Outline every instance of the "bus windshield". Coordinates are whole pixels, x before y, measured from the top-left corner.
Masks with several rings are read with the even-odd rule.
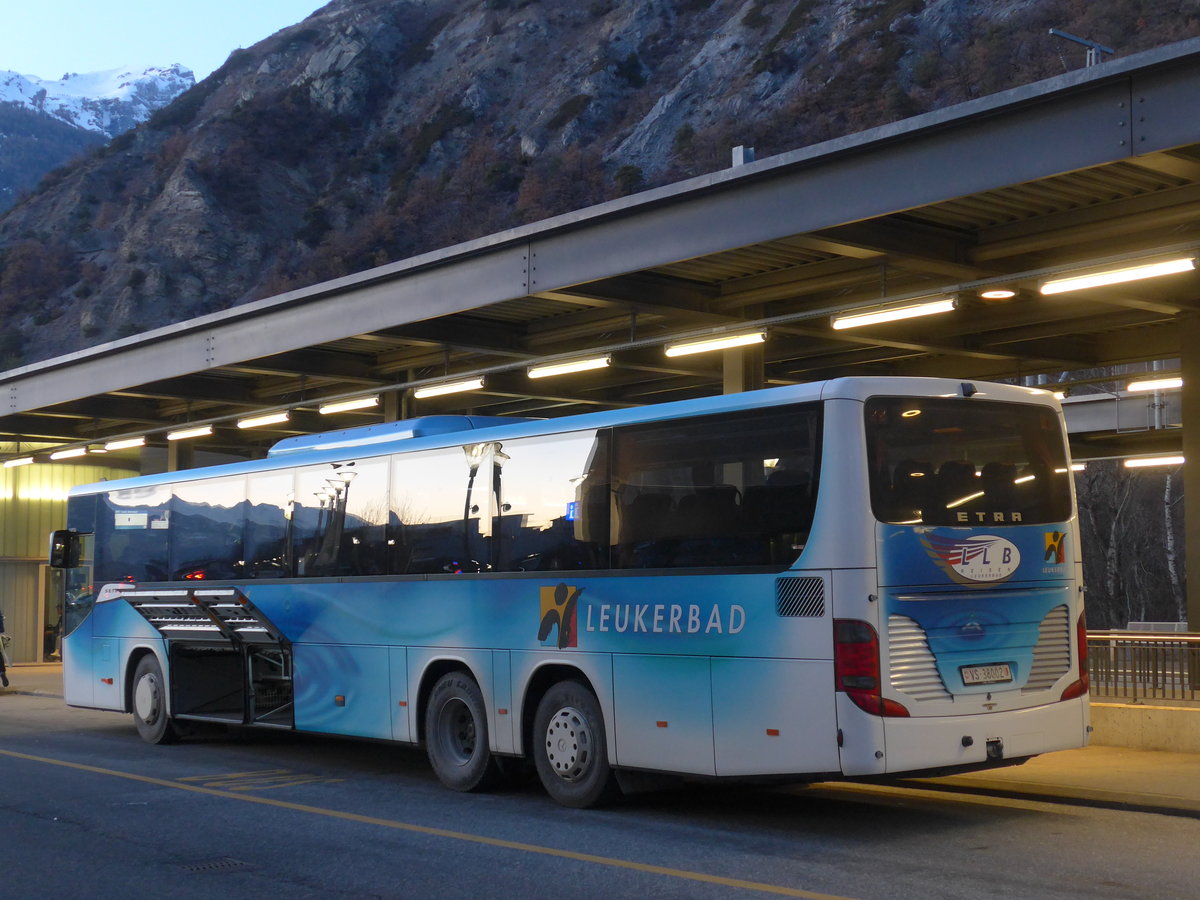
[[[967,526],[1063,522],[1071,515],[1070,471],[1061,426],[1051,408],[973,399],[876,397],[866,403],[866,434],[871,457],[870,476],[872,505],[876,518],[887,523]]]

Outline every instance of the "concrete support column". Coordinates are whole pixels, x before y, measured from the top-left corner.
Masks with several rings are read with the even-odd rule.
[[[1188,314],[1178,318],[1181,371],[1184,383],[1181,390],[1182,446],[1185,462],[1183,467],[1185,494],[1185,534],[1187,610],[1188,630],[1200,633],[1200,314]],[[1186,493],[1188,486],[1192,489],[1190,498]]]
[[[723,393],[727,394],[759,389],[765,385],[765,354],[762,344],[722,351],[723,373]]]
[[[387,391],[382,394],[382,402],[383,422],[387,423],[399,421],[405,417],[402,411],[404,397],[407,392],[395,391]]]
[[[188,469],[194,467],[194,448],[189,441],[167,441],[167,471],[172,472]]]

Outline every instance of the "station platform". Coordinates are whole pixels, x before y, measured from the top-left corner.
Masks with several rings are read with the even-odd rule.
[[[1055,752],[1034,758],[1021,765],[977,773],[936,778],[896,779],[891,784],[1044,802],[1065,803],[1200,818],[1200,754],[1094,745],[1081,749]],[[19,664],[9,668],[10,688],[0,688],[0,698],[9,693],[62,698],[62,664]]]

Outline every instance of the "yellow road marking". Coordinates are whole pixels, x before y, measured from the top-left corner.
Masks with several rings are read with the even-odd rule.
[[[440,837],[494,847],[665,876],[697,882],[811,900],[850,900],[844,897],[801,890],[784,886],[743,880],[524,843],[328,809],[185,783],[181,780],[174,781],[83,764],[0,749],[0,755],[159,786],[344,820],[430,836]]]

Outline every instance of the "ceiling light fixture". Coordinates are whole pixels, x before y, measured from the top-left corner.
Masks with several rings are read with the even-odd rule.
[[[172,431],[167,433],[166,437],[168,441],[182,440],[212,435],[213,431],[213,425],[203,425]]]
[[[611,356],[606,356],[593,357],[566,362],[528,367],[527,374],[529,378],[540,378],[606,368],[611,365]]]
[[[319,407],[319,413],[323,415],[368,408],[377,406],[379,402],[378,394],[373,396],[362,397],[328,403]]]
[[[32,457],[23,457],[6,460],[4,463],[4,468],[12,468],[26,465],[34,463],[35,459]]]
[[[1145,457],[1131,458],[1125,460],[1123,465],[1127,468],[1141,468],[1172,465],[1181,465],[1186,461],[1183,455],[1173,456]]]
[[[986,300],[1001,300],[1010,299],[1016,295],[1015,291],[1011,289],[995,288],[981,291],[979,297]]]
[[[1175,376],[1141,380],[1130,382],[1127,386],[1128,392],[1143,392],[1174,389],[1182,387],[1183,381],[1182,377]]]
[[[145,445],[145,436],[140,436],[135,438],[121,439],[107,442],[104,446],[105,450],[112,451],[141,447]]]
[[[1041,285],[1040,291],[1044,296],[1134,281],[1194,270],[1196,260],[1190,256],[1156,263],[1140,265],[1050,280]]]
[[[832,329],[841,330],[906,319],[950,312],[956,308],[956,301],[952,298],[932,298],[917,302],[859,313],[833,316],[831,320]]]
[[[273,413],[244,418],[237,421],[237,427],[242,429],[260,427],[270,425],[283,423],[289,421],[290,415],[288,411]]]
[[[49,458],[52,460],[58,460],[78,457],[84,455],[88,452],[86,447],[75,447],[57,451],[50,454]]]
[[[667,345],[665,349],[665,355],[669,357],[675,357],[699,353],[733,348],[763,343],[766,338],[766,331],[756,331],[747,333],[715,338],[709,338]]]
[[[424,386],[414,390],[414,397],[420,399],[482,389],[484,385],[483,376],[469,379]]]

